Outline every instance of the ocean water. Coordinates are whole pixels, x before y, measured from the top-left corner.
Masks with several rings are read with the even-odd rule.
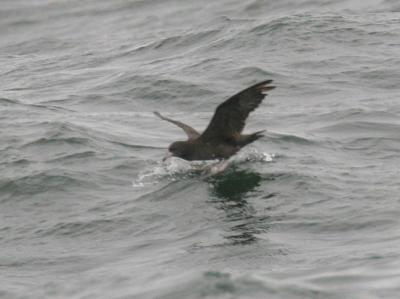
[[[0,298],[127,298],[230,298],[311,298],[366,299],[400,298],[400,3],[394,0],[298,1],[229,0],[213,1],[145,0],[69,0],[2,0],[0,13]],[[218,103],[246,87],[264,79],[273,79],[276,87],[247,121],[246,132],[267,129],[266,136],[238,154],[223,175],[203,176],[193,171],[194,166],[178,159],[161,162],[169,143],[185,137],[180,129],[155,117],[151,112],[155,110],[204,130]]]

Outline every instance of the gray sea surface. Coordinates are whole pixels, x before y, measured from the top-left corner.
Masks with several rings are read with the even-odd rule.
[[[299,1],[229,0],[213,1],[145,0],[2,0],[0,7],[0,299],[73,298],[159,298],[224,298],[297,298],[351,299],[400,298],[400,2],[395,0]],[[153,116],[154,109],[203,131],[218,104],[247,86],[271,78],[276,86],[247,121],[246,133],[266,129],[266,136],[240,152],[223,175],[207,177],[196,174],[192,164],[177,159],[161,162],[170,142],[186,138],[180,129]]]

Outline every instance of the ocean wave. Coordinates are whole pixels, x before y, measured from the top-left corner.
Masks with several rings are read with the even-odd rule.
[[[277,133],[267,132],[265,134],[268,141],[268,142],[273,143],[293,144],[302,145],[307,145],[311,146],[317,144],[317,141],[312,140],[312,139],[294,135]]]
[[[324,126],[318,129],[313,130],[313,132],[318,133],[323,133],[328,135],[332,137],[343,139],[350,138],[391,138],[400,139],[400,124],[390,123],[386,122],[362,121],[342,121],[344,122],[337,123],[330,125]]]
[[[199,85],[188,82],[182,80],[162,79],[158,79],[152,82],[147,82],[146,85],[141,87],[139,86],[133,88],[133,90],[131,86],[128,92],[136,94],[139,98],[154,101],[158,101],[162,100],[164,102],[173,99],[184,99],[208,96],[215,94],[213,92]]]
[[[265,297],[274,299],[283,298],[312,298],[321,296],[325,298],[334,298],[333,292],[321,289],[316,285],[310,284],[294,278],[285,280],[279,279],[279,273],[275,276],[255,276],[245,271],[241,273],[233,271],[232,272],[214,271],[205,271],[200,274],[188,272],[184,275],[165,278],[163,282],[164,288],[156,290],[150,289],[150,285],[145,285],[143,290],[137,290],[136,295],[142,298],[153,298],[157,297],[170,298],[185,298],[192,299],[204,297],[209,298],[265,298]],[[175,281],[181,281],[178,286]]]
[[[28,197],[29,198],[38,194],[50,193],[56,191],[67,191],[72,189],[70,188],[88,187],[97,185],[92,182],[88,181],[86,177],[79,173],[68,173],[65,171],[42,171],[44,172],[33,173],[29,175],[19,176],[6,179],[5,178],[0,181],[0,190],[2,194],[2,201],[20,198],[21,199]]]
[[[133,223],[127,218],[121,218],[113,217],[110,219],[95,219],[83,221],[60,222],[47,229],[40,229],[35,231],[35,234],[39,235],[42,237],[50,236],[61,237],[61,236],[66,237],[76,237],[84,235],[90,235],[97,234],[101,234],[111,232],[116,229],[122,226],[126,226]]]
[[[20,103],[18,101],[10,99],[4,98],[0,98],[0,105],[4,106],[8,106],[19,105]]]
[[[196,46],[196,44],[201,44],[205,42],[209,38],[214,36],[219,33],[219,30],[210,30],[196,33],[192,33],[183,35],[169,37],[165,38],[160,41],[156,42],[150,47],[154,49],[161,49],[165,50],[166,47],[174,49],[174,48],[178,48],[187,47],[191,48]]]
[[[31,142],[24,144],[23,147],[37,146],[58,145],[68,144],[69,145],[86,145],[90,142],[87,138],[77,137],[56,138],[55,138],[51,138],[40,138]]]
[[[30,113],[34,110],[38,111],[38,112],[47,110],[48,111],[55,112],[59,112],[72,111],[70,110],[62,107],[51,105],[40,104],[26,103],[15,99],[1,98],[0,99],[0,106],[7,107],[4,109],[10,109],[11,112],[15,109],[24,110]]]

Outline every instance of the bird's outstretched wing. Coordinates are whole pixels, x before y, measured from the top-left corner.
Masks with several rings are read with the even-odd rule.
[[[198,138],[201,135],[196,130],[189,126],[181,122],[162,116],[159,112],[155,111],[154,110],[154,114],[163,120],[167,121],[176,125],[184,130],[184,131],[187,135],[189,140],[193,140]]]
[[[201,140],[205,142],[216,142],[230,140],[237,140],[239,137],[245,125],[246,118],[248,117],[249,113],[256,109],[262,101],[266,95],[265,92],[275,88],[275,86],[271,86],[272,80],[267,80],[256,84],[236,94],[218,106],[207,128],[200,137]]]

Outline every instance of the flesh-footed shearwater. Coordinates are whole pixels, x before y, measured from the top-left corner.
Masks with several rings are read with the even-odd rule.
[[[184,130],[188,137],[187,141],[175,141],[168,147],[169,153],[167,157],[172,156],[178,157],[189,161],[196,160],[204,160],[227,159],[236,153],[243,147],[262,137],[263,131],[259,131],[249,134],[242,134],[245,122],[250,112],[256,109],[265,97],[267,91],[274,89],[276,86],[271,86],[272,80],[266,80],[245,89],[230,98],[218,106],[206,130],[201,134],[191,127],[183,123],[163,116],[157,111],[153,113],[163,120],[173,123]]]

